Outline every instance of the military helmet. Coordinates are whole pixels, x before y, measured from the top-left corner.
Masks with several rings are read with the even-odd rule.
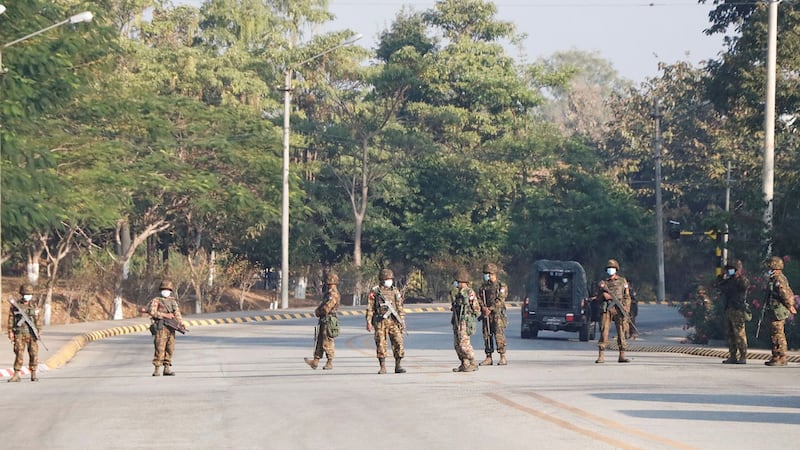
[[[159,288],[159,290],[167,290],[174,291],[173,285],[172,281],[168,280],[164,280],[160,283]]]
[[[470,276],[469,272],[467,270],[461,269],[463,270],[459,270],[454,273],[454,279],[455,281],[468,283],[469,282],[471,277]]]
[[[331,272],[326,275],[325,279],[325,283],[328,284],[334,285],[339,283],[339,276],[335,273]]]
[[[613,259],[609,259],[605,267],[607,268],[611,268],[612,267],[618,270],[620,269],[620,266],[617,260]]]
[[[490,274],[495,274],[498,272],[498,268],[496,264],[492,263],[488,263],[483,266],[483,273]]]
[[[33,287],[29,284],[22,284],[19,289],[19,293],[22,295],[33,295],[34,291]]]
[[[725,269],[734,269],[738,271],[740,271],[743,269],[743,265],[742,261],[737,259],[730,262],[725,265]]]
[[[382,269],[379,276],[380,280],[394,279],[394,276],[392,270],[388,269]]]
[[[774,270],[781,270],[784,268],[784,264],[783,259],[777,256],[773,256],[769,259],[768,264],[768,268]]]

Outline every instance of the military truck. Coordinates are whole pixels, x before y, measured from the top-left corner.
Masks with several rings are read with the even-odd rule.
[[[574,261],[538,260],[533,263],[533,268],[526,287],[526,297],[521,309],[521,335],[522,339],[537,338],[540,330],[577,332],[581,341],[595,340],[596,328],[596,314],[592,314],[592,305],[589,298],[585,271],[579,263]]]

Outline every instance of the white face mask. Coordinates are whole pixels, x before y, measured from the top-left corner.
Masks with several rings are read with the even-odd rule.
[[[490,279],[490,274],[486,273],[488,274],[483,274],[483,277],[484,281],[489,281]]]
[[[171,291],[169,290],[161,290],[160,293],[162,297],[166,298],[170,297],[171,293]]]
[[[33,295],[29,294],[24,294],[23,296],[23,300],[25,301],[29,301],[32,300]]]
[[[383,281],[383,283],[384,287],[389,288],[391,288],[393,284],[393,280],[391,279],[387,279]]]
[[[567,278],[563,278],[562,281],[562,282],[565,286],[568,282],[570,280]]]
[[[616,274],[616,271],[617,269],[613,267],[610,267],[606,269],[607,274],[610,276],[612,276]]]
[[[729,276],[734,276],[736,271],[735,269],[728,269],[728,271],[727,272]]]
[[[767,272],[767,276],[770,277],[774,274],[774,271],[773,270],[770,270]]]

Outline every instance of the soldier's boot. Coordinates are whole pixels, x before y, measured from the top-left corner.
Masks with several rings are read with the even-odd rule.
[[[20,382],[20,373],[19,371],[15,371],[13,376],[7,381],[9,382]]]
[[[487,353],[485,359],[478,364],[481,366],[489,366],[493,365],[492,353]]]
[[[377,358],[379,359],[380,367],[378,374],[384,374],[386,373],[385,358]]]
[[[154,371],[152,374],[152,376],[161,376],[161,366],[157,365],[154,365]]]
[[[618,362],[621,363],[629,363],[630,361],[630,359],[626,358],[625,355],[625,351],[620,351],[619,354]]]
[[[468,364],[465,364],[466,366],[465,372],[472,372],[477,371],[479,366],[478,365],[475,359],[473,358],[468,361]]]
[[[323,366],[323,370],[332,370],[333,368],[332,359],[334,358],[328,358],[325,365]]]
[[[505,353],[504,353],[500,355],[500,360],[498,363],[499,366],[503,366],[507,365],[507,361]]]
[[[319,358],[316,358],[316,357],[312,359],[308,358],[304,358],[304,362],[309,365],[312,369],[317,369],[319,361]]]
[[[166,376],[174,376],[175,374],[176,373],[171,370],[171,365],[166,365],[164,366],[163,375]]]
[[[604,358],[604,350],[600,349],[599,352],[598,358],[596,359],[595,363],[604,363],[605,359]]]
[[[747,362],[747,348],[745,347],[740,349],[740,357],[736,362],[736,364],[746,364]]]
[[[31,370],[31,378],[30,378],[32,382],[34,382],[38,381],[37,372],[36,370]]]
[[[406,369],[402,367],[401,366],[401,362],[402,358],[397,358],[395,361],[395,367],[394,372],[397,373],[406,373]]]
[[[721,362],[724,364],[735,364],[737,363],[737,359],[735,357],[736,352],[735,350],[728,353],[730,353],[730,356],[726,359]]]
[[[770,360],[766,362],[765,361],[765,365],[770,366],[786,366],[787,364],[787,357],[784,355],[780,356],[777,356]]]
[[[452,369],[454,373],[455,372],[465,372],[467,368],[466,361],[467,363],[467,360],[463,360],[462,358],[461,363],[458,367]]]

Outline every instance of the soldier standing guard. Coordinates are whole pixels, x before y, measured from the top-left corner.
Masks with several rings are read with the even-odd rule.
[[[631,303],[630,288],[626,279],[618,274],[619,264],[616,260],[610,259],[606,265],[607,278],[598,283],[599,293],[596,300],[602,302],[601,307],[602,314],[601,323],[601,335],[598,342],[599,354],[596,363],[604,363],[604,352],[608,339],[611,322],[615,323],[619,350],[618,363],[627,363],[631,361],[624,356],[628,345],[625,338],[626,332],[626,316]],[[614,300],[621,305],[624,311],[614,304]]]
[[[369,294],[366,312],[367,331],[372,332],[374,328],[374,337],[376,344],[377,357],[380,364],[379,374],[386,374],[385,360],[387,352],[387,336],[391,341],[392,349],[395,362],[395,373],[405,373],[407,369],[401,368],[401,361],[404,356],[403,331],[405,330],[405,314],[402,295],[393,282],[394,277],[392,271],[388,269],[382,269],[379,275],[381,284],[372,288]]]
[[[465,270],[460,270],[454,274],[454,288],[450,294],[450,298],[452,314],[451,323],[453,327],[454,341],[454,347],[457,355],[461,362],[459,366],[453,369],[454,372],[472,372],[478,370],[470,337],[475,332],[475,319],[481,312],[481,306],[474,291],[469,285],[470,274]]]
[[[787,366],[787,342],[784,329],[785,321],[791,314],[797,314],[794,304],[794,296],[787,279],[783,273],[784,263],[780,257],[774,256],[768,261],[769,275],[769,297],[765,306],[766,310],[766,316],[770,323],[770,333],[772,344],[772,358],[764,363],[768,366]]]
[[[160,296],[152,299],[150,303],[149,312],[152,319],[151,331],[154,336],[154,356],[153,360],[154,370],[152,376],[160,376],[163,365],[163,376],[171,376],[175,375],[171,368],[175,345],[175,335],[177,327],[181,329],[185,328],[183,323],[179,305],[176,299],[172,295],[174,290],[172,281],[165,280],[159,285]]]
[[[499,281],[497,277],[498,267],[493,262],[483,266],[483,283],[480,288],[478,299],[482,312],[481,318],[483,322],[482,328],[486,357],[479,365],[493,365],[492,355],[496,345],[496,349],[500,356],[499,365],[506,365],[506,338],[504,332],[507,325],[507,321],[505,301],[508,294],[508,288],[506,284]]]
[[[334,337],[330,335],[328,324],[331,319],[336,317],[336,313],[340,304],[340,295],[337,286],[339,282],[339,278],[337,274],[333,273],[328,273],[325,278],[325,284],[322,303],[315,310],[315,316],[319,318],[313,359],[305,358],[303,359],[312,369],[316,369],[324,351],[327,357],[327,361],[322,370],[330,370],[333,368],[332,363],[335,353],[334,342]]]
[[[725,333],[729,350],[729,357],[721,362],[725,364],[746,364],[748,344],[745,330],[747,305],[746,297],[749,286],[749,282],[742,272],[743,266],[741,261],[737,260],[732,264],[725,265],[725,272],[721,274],[715,285],[722,295],[724,306]]]
[[[23,284],[19,290],[21,297],[18,303],[10,301],[11,305],[7,325],[9,338],[13,345],[15,359],[13,367],[15,373],[7,382],[20,382],[20,372],[23,363],[24,353],[27,349],[29,357],[29,368],[31,376],[31,381],[37,381],[38,353],[38,341],[42,327],[42,319],[37,308],[32,304],[33,288],[30,284]]]

